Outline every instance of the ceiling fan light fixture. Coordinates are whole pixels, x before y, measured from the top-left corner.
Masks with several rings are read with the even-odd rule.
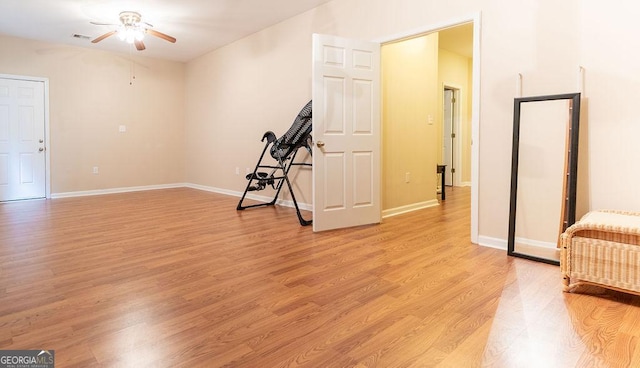
[[[118,31],[118,36],[121,40],[126,42],[132,44],[136,41],[141,41],[144,39],[145,31],[139,27],[131,26],[122,26]]]
[[[172,43],[176,42],[175,38],[152,29],[153,25],[146,22],[142,22],[140,14],[136,12],[127,11],[120,13],[120,24],[117,28],[106,33],[92,40],[91,43],[97,43],[113,35],[117,35],[119,39],[128,43],[129,44],[135,44],[137,50],[142,51],[147,49],[142,41],[147,33]],[[109,25],[113,26],[113,24],[104,23],[90,22],[95,25]]]
[[[136,41],[142,41],[144,38],[144,30],[140,23],[141,23],[141,17],[139,13],[130,11],[126,11],[120,13],[119,17],[122,24],[118,30],[118,35],[121,40],[125,41],[130,44],[132,44]]]

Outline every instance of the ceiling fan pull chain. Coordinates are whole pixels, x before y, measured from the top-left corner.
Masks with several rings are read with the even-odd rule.
[[[130,83],[128,84],[132,85],[135,80],[135,64],[134,62],[132,53],[133,45],[130,45],[129,50],[130,70]]]

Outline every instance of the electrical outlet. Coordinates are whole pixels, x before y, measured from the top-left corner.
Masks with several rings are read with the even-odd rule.
[[[99,167],[95,166],[93,168],[93,174],[99,174]]]
[[[123,133],[126,132],[127,128],[126,129],[126,125],[119,125],[119,132]]]
[[[410,172],[406,172],[405,175],[405,183],[409,183],[410,181],[410,174],[411,176]]]
[[[239,167],[236,167],[235,170],[235,174],[238,175],[240,174],[240,170]]]

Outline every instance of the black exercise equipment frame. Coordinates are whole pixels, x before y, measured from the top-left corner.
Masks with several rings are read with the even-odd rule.
[[[244,192],[237,206],[237,210],[244,210],[249,208],[269,206],[275,205],[284,184],[288,187],[300,223],[303,227],[312,224],[312,220],[307,220],[302,217],[288,174],[292,166],[304,166],[311,167],[312,163],[304,162],[294,162],[299,148],[304,147],[312,156],[311,141],[311,124],[312,120],[311,109],[311,101],[309,101],[297,116],[291,128],[278,140],[272,131],[265,132],[261,140],[266,142],[259,159],[252,173],[245,175],[248,182]],[[242,205],[249,191],[259,191],[265,189],[268,185],[277,191],[271,201],[249,205]],[[269,147],[271,156],[277,162],[274,164],[263,164],[262,162]],[[259,170],[262,169],[271,169],[270,174]],[[275,174],[280,170],[280,175]]]

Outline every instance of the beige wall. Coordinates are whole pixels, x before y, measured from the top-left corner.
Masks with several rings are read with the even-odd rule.
[[[125,56],[0,37],[0,72],[47,77],[51,80],[52,169],[54,192],[183,181],[233,191],[244,190],[243,175],[235,175],[235,168],[252,167],[262,146],[259,140],[267,128],[280,135],[289,127],[296,113],[311,97],[311,34],[315,32],[368,40],[386,39],[395,34],[440,25],[481,13],[479,171],[479,230],[482,241],[507,238],[513,100],[518,72],[523,75],[523,95],[551,94],[576,91],[578,66],[585,67],[586,112],[583,116],[579,174],[580,213],[590,208],[640,209],[640,198],[635,193],[640,174],[635,168],[640,160],[637,138],[640,134],[636,104],[639,98],[640,50],[633,48],[640,33],[637,4],[629,0],[610,3],[588,0],[525,0],[514,2],[494,0],[452,0],[445,3],[434,0],[336,0],[187,63],[184,76],[181,64],[138,58],[138,86],[128,90],[128,63]],[[310,203],[309,172],[300,174],[301,201]],[[117,135],[117,127],[124,119],[131,131],[125,136]],[[99,177],[91,176],[90,169],[95,163],[105,168]],[[184,118],[184,141],[181,126]]]
[[[311,27],[306,18],[294,18],[188,63],[186,70],[186,142],[186,170],[188,182],[209,187],[231,191],[242,192],[246,186],[245,173],[246,168],[253,169],[264,145],[260,140],[266,131],[273,131],[279,138],[290,127],[299,111],[311,98]],[[292,168],[295,179],[292,184],[297,188],[296,199],[302,203],[311,203],[311,173],[309,169]],[[236,167],[241,172],[236,175]]]
[[[425,202],[436,200],[436,171],[438,142],[436,118],[438,114],[438,77],[438,34],[434,33],[429,35],[400,42],[383,45],[381,50],[382,60],[382,95],[383,169],[382,174],[383,188],[383,210],[389,210]]]
[[[49,78],[50,126],[51,190],[54,195],[60,193],[176,183],[184,183],[184,64],[150,59],[134,55],[132,63],[129,56],[103,52],[82,48],[50,44],[0,35],[0,73]],[[126,125],[127,133],[118,133],[119,125]],[[94,166],[100,167],[98,176],[91,173]],[[131,70],[135,71],[135,81],[130,85]]]
[[[443,107],[443,89],[445,85],[459,89],[460,93],[458,104],[459,109],[460,128],[457,143],[461,145],[461,165],[455,175],[460,175],[460,181],[464,183],[471,183],[471,146],[470,142],[471,132],[471,80],[472,75],[469,72],[469,65],[472,61],[471,59],[441,48],[438,51],[438,105]],[[443,132],[443,110],[439,108],[438,121],[438,147],[442,148]],[[442,164],[442,149],[438,149],[438,162]]]
[[[234,168],[253,164],[261,146],[258,141],[264,130],[271,129],[281,134],[289,126],[294,115],[311,96],[311,36],[313,32],[370,40],[385,39],[392,35],[462,19],[481,12],[480,104],[479,231],[482,239],[507,239],[513,103],[517,73],[523,74],[523,93],[527,95],[550,94],[576,91],[578,65],[585,67],[585,86],[589,104],[588,119],[581,128],[588,136],[582,149],[581,174],[582,208],[625,208],[640,209],[640,198],[635,195],[635,183],[640,180],[640,174],[632,167],[640,158],[636,142],[640,132],[634,101],[638,99],[637,77],[640,73],[640,51],[626,46],[636,44],[636,35],[640,33],[640,23],[636,22],[637,7],[633,1],[622,1],[613,6],[601,2],[572,0],[560,2],[549,0],[526,0],[517,2],[454,0],[444,3],[434,0],[336,0],[197,59],[187,64],[187,181],[209,186],[241,191],[245,182],[234,174]],[[301,187],[308,204],[312,187],[305,183]],[[221,155],[237,151],[235,156]]]

